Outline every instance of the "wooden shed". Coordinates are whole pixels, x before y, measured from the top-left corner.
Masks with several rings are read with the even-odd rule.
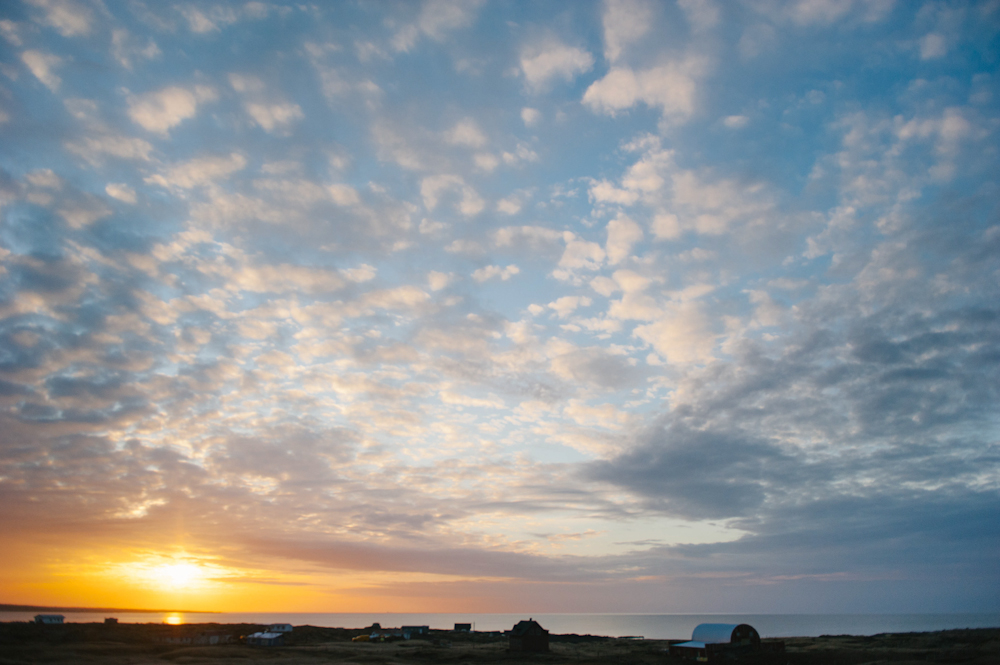
[[[509,633],[509,650],[517,652],[549,652],[549,632],[541,627],[539,623],[530,618],[526,621],[522,620],[515,625]]]

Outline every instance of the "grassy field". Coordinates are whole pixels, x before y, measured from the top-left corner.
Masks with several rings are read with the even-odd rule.
[[[357,643],[349,641],[363,630],[299,626],[288,637],[285,646],[265,648],[244,646],[238,639],[264,627],[245,624],[193,624],[182,626],[155,624],[69,624],[61,626],[41,626],[25,623],[4,623],[0,625],[0,665],[79,665],[94,664],[125,665],[206,665],[214,663],[304,664],[409,665],[439,663],[458,665],[502,663],[642,665],[676,663],[666,655],[669,640],[625,640],[588,636],[552,636],[550,653],[528,655],[508,652],[506,638],[493,634],[460,634],[436,630],[426,639],[380,643]],[[826,636],[815,638],[785,638],[786,652],[756,661],[776,665],[816,664],[820,665],[962,663],[973,665],[1000,665],[1000,629],[972,629],[926,633],[886,634],[868,637]],[[230,635],[235,643],[211,646],[193,643],[212,635]]]

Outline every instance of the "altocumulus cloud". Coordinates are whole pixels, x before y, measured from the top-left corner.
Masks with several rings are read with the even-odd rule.
[[[996,74],[998,10],[994,4],[790,3],[600,2],[551,7],[426,0],[391,15],[381,6],[222,3],[209,7],[66,1],[6,3],[0,20],[0,506],[10,572],[0,575],[0,590],[28,603],[27,588],[53,588],[52,567],[58,560],[103,561],[107,552],[198,552],[229,571],[219,588],[260,583],[381,608],[567,611],[997,611],[998,574],[1000,310]],[[74,582],[105,579],[84,565]]]

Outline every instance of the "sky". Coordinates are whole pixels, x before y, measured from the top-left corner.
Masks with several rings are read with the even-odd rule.
[[[0,560],[0,603],[233,611],[757,613],[1000,611],[1000,89],[1000,3],[831,0],[218,2],[27,0],[0,7]]]

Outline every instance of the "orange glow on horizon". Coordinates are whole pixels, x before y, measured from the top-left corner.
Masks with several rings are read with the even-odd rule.
[[[43,558],[26,556],[15,547],[11,552],[11,565],[0,572],[0,600],[6,603],[61,607],[103,607],[127,609],[177,611],[165,619],[149,619],[183,623],[212,620],[185,616],[179,612],[324,612],[343,613],[391,612],[497,612],[520,610],[509,605],[509,600],[492,594],[469,594],[468,579],[439,574],[334,570],[310,567],[282,568],[283,561],[261,561],[260,567],[249,568],[203,550],[154,551],[150,550],[48,549]],[[500,580],[479,580],[475,582],[496,583]]]

